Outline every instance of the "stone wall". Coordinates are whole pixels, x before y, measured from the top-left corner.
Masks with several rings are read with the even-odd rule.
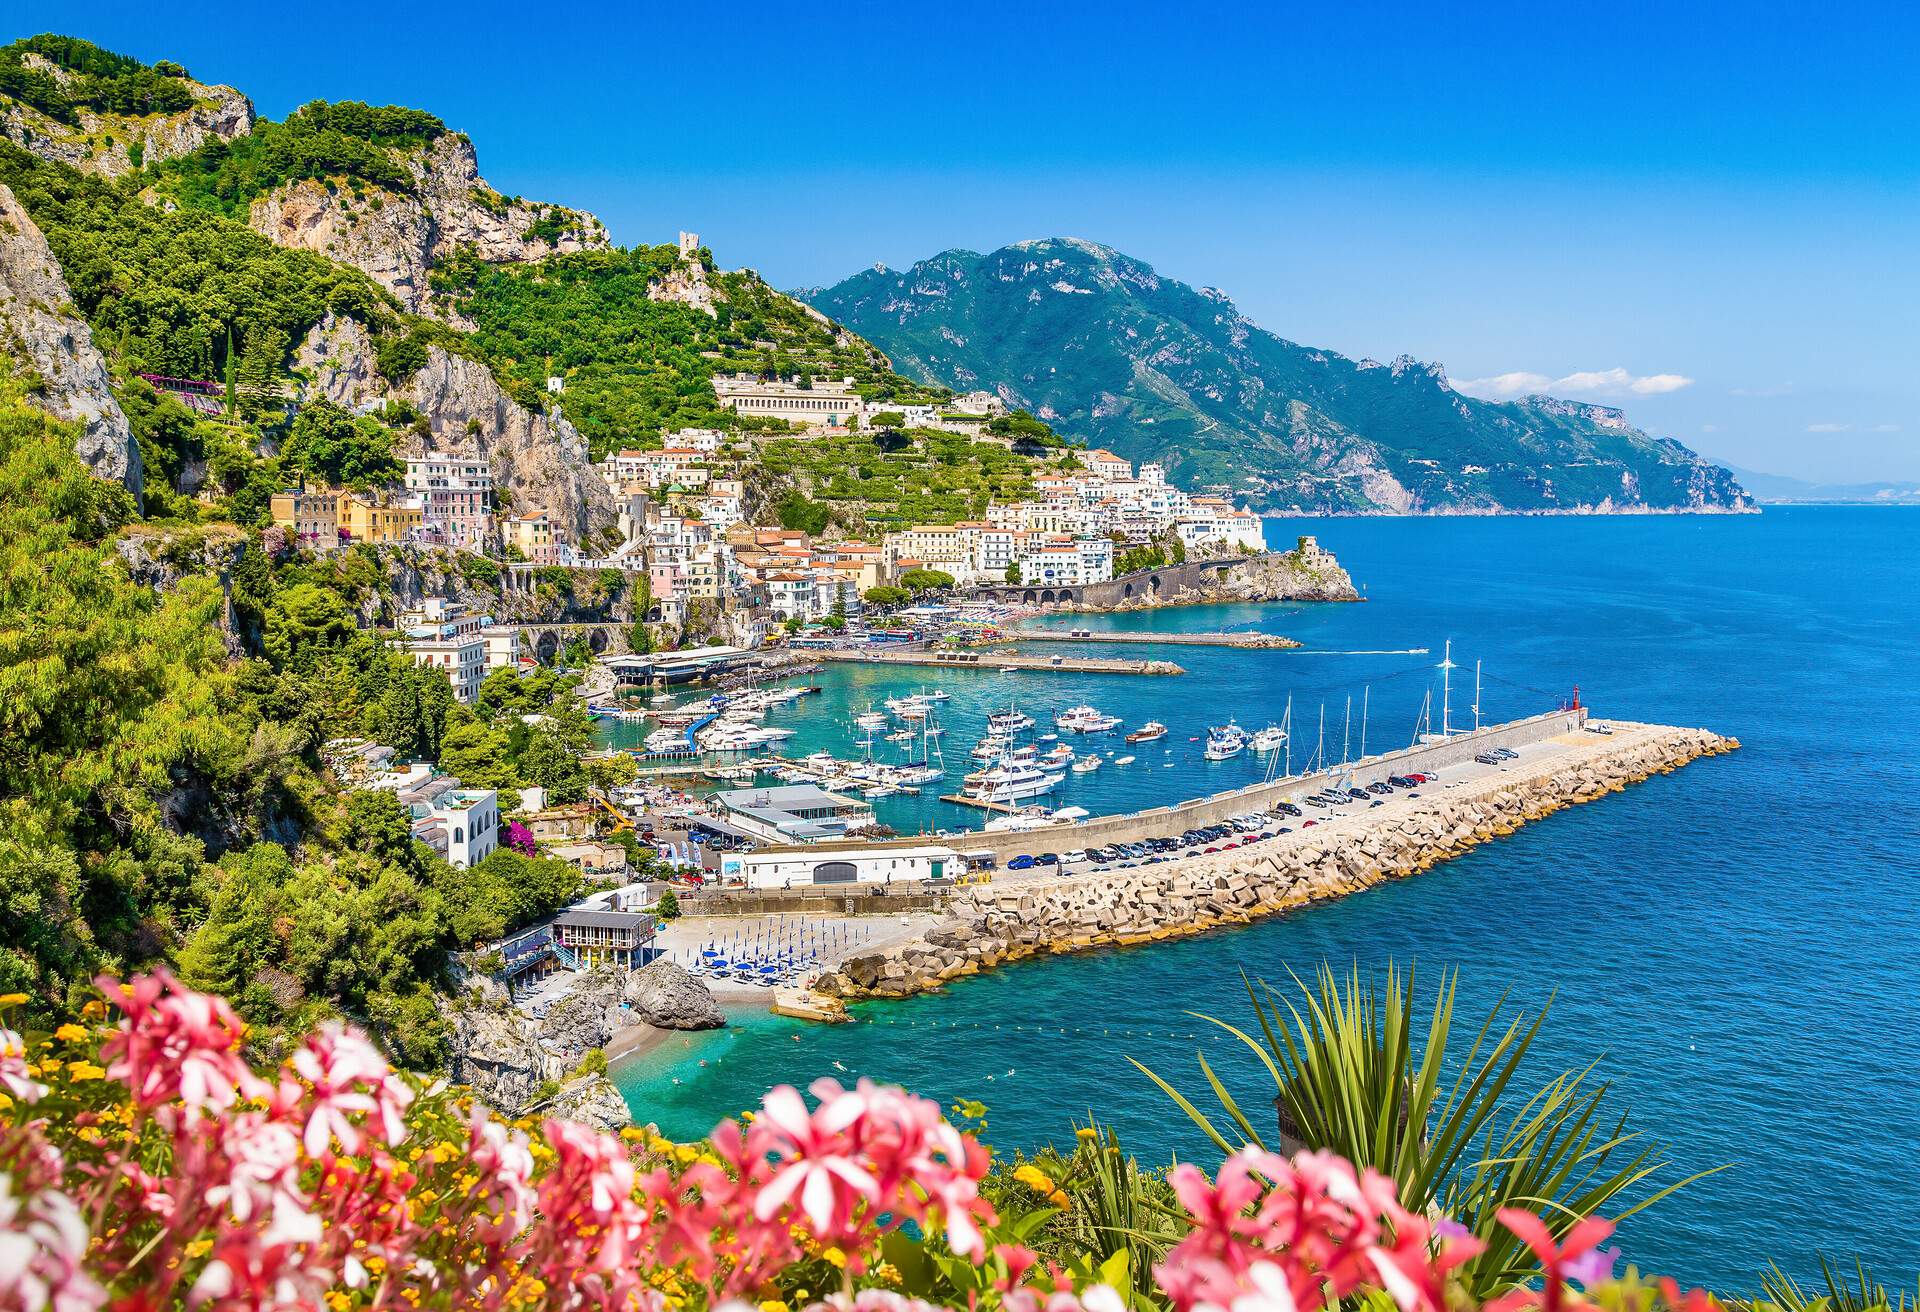
[[[818,991],[843,998],[905,996],[1027,956],[1162,940],[1249,921],[1412,875],[1566,806],[1591,801],[1648,777],[1739,746],[1736,741],[1699,729],[1623,725],[1613,738],[1580,745],[1525,774],[1492,776],[1457,792],[1435,791],[1385,812],[1215,856],[1126,871],[998,883],[956,894],[945,917],[921,937],[846,961],[815,984]]]

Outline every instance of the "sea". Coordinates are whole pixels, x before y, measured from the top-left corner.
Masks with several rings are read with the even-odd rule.
[[[1270,767],[1253,756],[1210,765],[1199,758],[1207,724],[1288,722],[1292,765],[1406,745],[1422,724],[1494,722],[1551,708],[1577,695],[1597,716],[1703,726],[1740,738],[1742,748],[1550,817],[1420,876],[1248,927],[1172,943],[1025,962],[910,1000],[856,1006],[857,1023],[829,1028],[743,1011],[727,1030],[677,1037],[613,1072],[637,1118],[694,1137],[779,1084],[865,1076],[989,1107],[985,1137],[1003,1151],[1071,1140],[1074,1120],[1098,1116],[1145,1162],[1218,1159],[1184,1114],[1129,1059],[1207,1103],[1200,1054],[1252,1105],[1267,1106],[1271,1082],[1209,1017],[1249,1023],[1248,980],[1286,989],[1318,969],[1415,969],[1423,1006],[1444,978],[1457,977],[1456,1029],[1492,1010],[1550,1013],[1527,1065],[1538,1081],[1589,1064],[1629,1129],[1659,1147],[1669,1180],[1724,1166],[1626,1222],[1618,1236],[1632,1264],[1724,1291],[1752,1290],[1769,1261],[1804,1275],[1822,1254],[1864,1258],[1890,1285],[1912,1288],[1920,1253],[1920,875],[1920,509],[1792,506],[1744,516],[1370,518],[1268,521],[1273,545],[1310,532],[1338,556],[1366,597],[1360,604],[1216,606],[1048,620],[1076,627],[1156,631],[1259,630],[1298,638],[1300,650],[1087,646],[1086,653],[1156,655],[1186,667],[1173,677],[831,667],[809,678],[825,690],[770,720],[799,730],[786,750],[859,754],[854,712],[912,688],[947,690],[940,742],[956,779],[991,710],[1014,704],[1042,721],[1075,702],[1172,729],[1162,744],[1100,748],[1136,761],[1073,777],[1052,800],[1106,814],[1255,782]],[[878,815],[903,833],[980,823],[982,816],[936,799],[880,800]]]

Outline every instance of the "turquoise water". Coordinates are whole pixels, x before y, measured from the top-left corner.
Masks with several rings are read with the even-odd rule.
[[[1239,971],[1275,978],[1327,962],[1457,969],[1470,1013],[1502,995],[1532,1008],[1554,999],[1539,1069],[1600,1060],[1635,1128],[1669,1145],[1676,1173],[1733,1164],[1628,1224],[1622,1235],[1632,1261],[1720,1288],[1747,1288],[1768,1258],[1804,1272],[1815,1249],[1864,1254],[1896,1285],[1920,1268],[1920,1172],[1913,1168],[1920,1082],[1920,818],[1912,744],[1919,719],[1920,511],[1810,507],[1728,518],[1355,520],[1273,524],[1273,540],[1316,531],[1369,594],[1366,605],[1197,609],[1072,622],[1211,629],[1257,623],[1329,652],[1432,647],[1452,637],[1471,703],[1471,662],[1486,661],[1483,714],[1497,720],[1538,709],[1575,683],[1598,714],[1709,726],[1741,737],[1745,748],[1545,820],[1419,878],[1242,930],[1166,945],[1025,963],[919,999],[861,1007],[861,1024],[828,1028],[748,1016],[732,1031],[676,1041],[616,1073],[638,1116],[694,1135],[780,1082],[865,1073],[944,1098],[978,1097],[991,1107],[989,1140],[1007,1147],[1067,1138],[1069,1118],[1094,1110],[1148,1159],[1208,1155],[1182,1114],[1124,1060],[1131,1055],[1198,1094],[1197,1047],[1256,1091],[1252,1073],[1185,1011],[1246,1016]],[[1067,798],[1096,810],[1123,809],[1253,779],[1257,765],[1205,768],[1186,736],[1227,714],[1261,725],[1294,693],[1296,735],[1310,744],[1322,699],[1335,745],[1347,695],[1371,682],[1370,748],[1405,742],[1436,658],[1167,649],[1192,674],[1171,679],[939,673],[955,697],[956,755],[977,736],[964,719],[1016,694],[1029,709],[1087,699],[1135,723],[1152,715],[1174,726],[1174,770],[1107,769],[1069,784]],[[801,749],[845,744],[830,702],[884,695],[871,670],[828,671],[829,693],[789,721],[807,728]],[[881,812],[898,827],[956,821],[940,803],[896,800]]]

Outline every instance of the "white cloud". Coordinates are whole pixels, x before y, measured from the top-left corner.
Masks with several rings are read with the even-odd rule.
[[[1541,393],[1599,397],[1667,394],[1691,386],[1695,380],[1684,375],[1669,373],[1635,376],[1622,367],[1596,371],[1577,371],[1556,379],[1535,372],[1515,371],[1484,378],[1454,381],[1452,385],[1457,391],[1489,399],[1508,399],[1524,395]]]
[[[1819,433],[1824,434],[1845,432],[1850,430],[1852,426],[1848,424],[1829,422],[1818,422],[1807,426],[1805,431],[1809,433]]]
[[[1865,431],[1876,433],[1894,433],[1902,431],[1900,425],[1889,423],[1884,423],[1870,427]]]
[[[1721,431],[1721,426],[1713,423],[1702,424],[1700,432],[1708,434],[1717,433]]]

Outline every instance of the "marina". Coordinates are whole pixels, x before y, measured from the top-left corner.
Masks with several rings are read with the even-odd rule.
[[[818,654],[822,660],[839,664],[914,666],[949,668],[977,668],[1003,672],[1030,671],[1124,675],[1174,676],[1188,672],[1181,666],[1171,661],[1068,656],[1039,656],[1010,651],[916,651],[860,652],[826,651]]]

